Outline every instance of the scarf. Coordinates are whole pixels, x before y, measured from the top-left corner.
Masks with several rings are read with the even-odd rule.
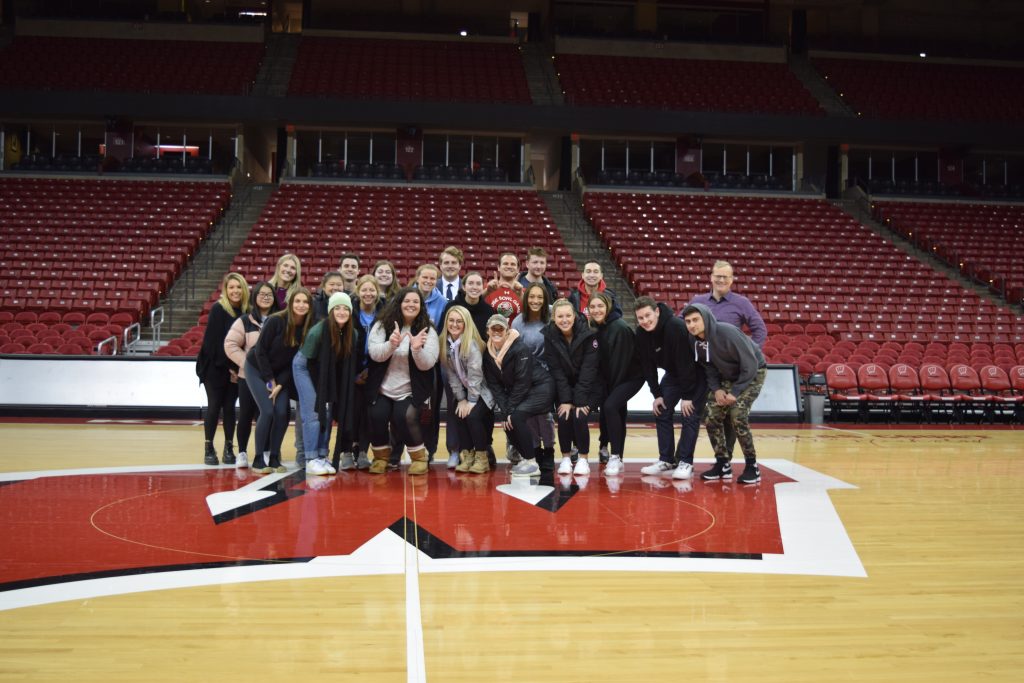
[[[493,348],[492,344],[488,341],[487,348],[488,352],[494,361],[497,367],[501,369],[504,357],[513,342],[519,338],[519,332],[515,330],[510,329],[500,350],[496,352]]]

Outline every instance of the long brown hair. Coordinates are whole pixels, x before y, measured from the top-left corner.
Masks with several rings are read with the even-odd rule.
[[[283,317],[286,324],[284,338],[286,345],[290,347],[300,346],[309,330],[313,316],[312,309],[312,295],[306,287],[298,287],[291,292],[288,297],[286,309],[274,314]],[[299,295],[304,295],[310,308],[301,324],[301,329],[297,326],[293,310],[294,299]]]
[[[325,323],[326,327],[326,331],[329,335],[332,349],[337,358],[341,358],[348,355],[351,351],[353,346],[353,338],[354,334],[353,330],[355,313],[349,308],[350,315],[349,319],[343,327],[339,327],[337,322],[333,314],[333,310],[328,313]]]

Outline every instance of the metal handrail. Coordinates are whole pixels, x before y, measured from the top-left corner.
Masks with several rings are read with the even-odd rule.
[[[134,354],[136,346],[141,339],[141,325],[138,323],[134,323],[125,328],[122,334],[123,339],[122,344],[122,352],[126,354]]]
[[[96,350],[97,355],[110,355],[112,356],[117,354],[117,338],[113,335],[103,340],[97,345]],[[113,352],[109,354],[104,354],[104,348],[108,346],[112,346]]]
[[[159,347],[161,340],[161,328],[164,321],[164,308],[162,305],[151,310],[149,316],[149,321],[151,329],[153,343],[155,347]]]

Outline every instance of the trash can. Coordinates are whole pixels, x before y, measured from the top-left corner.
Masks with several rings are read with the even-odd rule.
[[[805,410],[806,414],[805,419],[812,424],[820,424],[824,423],[824,415],[826,398],[825,395],[818,393],[807,393],[805,396]]]

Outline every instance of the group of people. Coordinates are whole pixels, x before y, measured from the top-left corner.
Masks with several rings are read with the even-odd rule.
[[[747,465],[738,480],[749,485],[761,480],[748,415],[765,379],[765,324],[749,300],[731,291],[734,270],[721,260],[712,268],[711,293],[694,298],[678,315],[667,305],[642,296],[635,301],[636,330],[626,323],[614,292],[606,286],[599,262],[587,262],[578,285],[563,298],[545,274],[548,254],[540,247],[528,248],[524,270],[516,253],[502,253],[492,278],[475,271],[464,272],[462,250],[448,246],[434,263],[422,264],[404,287],[392,262],[381,260],[365,275],[358,254],[343,253],[337,271],[327,272],[314,293],[302,285],[301,262],[295,254],[282,255],[271,278],[249,286],[237,272],[224,275],[219,300],[212,306],[195,370],[207,393],[204,463],[248,467],[253,418],[256,422],[251,467],[261,472],[286,471],[280,455],[288,424],[294,415],[297,464],[312,476],[359,468],[378,475],[398,469],[404,451],[410,456],[409,475],[425,474],[438,448],[441,405],[446,406],[448,467],[458,472],[485,473],[497,465],[491,439],[496,425],[505,431],[512,474],[526,476],[555,471],[555,433],[561,458],[556,472],[585,476],[591,472],[591,421],[599,415],[599,456],[606,477],[622,474],[628,401],[647,383],[653,395],[660,460],[642,469],[643,474],[692,479],[694,452],[702,419],[715,453],[715,465],[700,475],[706,481],[731,479],[732,444],[739,442]],[[218,421],[223,420],[225,442],[220,460],[213,441]],[[677,443],[673,430],[677,404],[683,426]]]

